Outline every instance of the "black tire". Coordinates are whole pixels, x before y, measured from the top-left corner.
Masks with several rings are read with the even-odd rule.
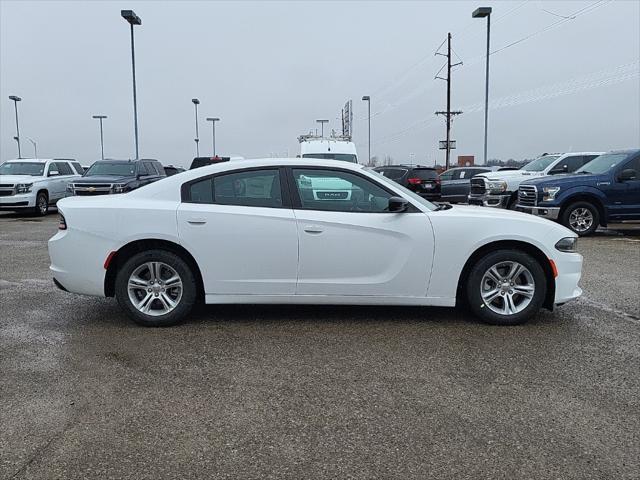
[[[600,221],[600,214],[598,208],[593,203],[586,201],[578,201],[571,204],[563,211],[560,219],[560,223],[571,230],[579,236],[588,236],[595,232],[599,225]],[[582,216],[585,224],[576,223],[576,221],[580,222],[580,220],[572,219],[572,214],[587,210],[589,212],[586,216]]]
[[[515,211],[518,199],[517,193],[514,194],[513,193],[509,200],[507,205],[507,209],[510,210]]]
[[[141,326],[152,327],[163,327],[175,325],[182,322],[188,316],[196,302],[198,288],[196,278],[189,264],[178,255],[165,250],[156,249],[136,254],[127,260],[118,271],[115,283],[115,295],[119,304],[132,320]],[[129,294],[128,284],[130,277],[134,271],[148,262],[160,262],[172,268],[179,276],[182,283],[182,294],[174,308],[169,313],[154,316],[142,312],[133,304]],[[151,299],[148,304],[152,304],[155,300]]]
[[[38,192],[36,199],[36,204],[33,211],[35,215],[40,216],[47,216],[49,209],[49,198],[47,192],[43,191]]]
[[[488,253],[473,265],[466,280],[465,289],[465,294],[469,307],[474,314],[486,323],[497,325],[518,325],[524,323],[538,312],[542,306],[547,292],[547,280],[542,267],[536,259],[523,251],[506,249]],[[490,305],[486,303],[482,296],[483,278],[491,267],[502,262],[515,262],[525,267],[533,279],[534,285],[533,294],[528,304],[520,311],[506,315],[495,312],[491,308],[497,308],[495,304]],[[497,295],[497,303],[505,302],[506,297],[500,293],[502,300]],[[516,293],[515,298],[519,301],[525,301],[525,297]]]

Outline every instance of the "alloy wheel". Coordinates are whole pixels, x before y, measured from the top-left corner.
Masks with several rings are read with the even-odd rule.
[[[535,282],[532,273],[523,265],[514,261],[502,261],[492,266],[484,273],[480,286],[481,296],[486,307],[498,314],[507,316],[516,314],[522,311],[530,304],[535,292]]]
[[[174,268],[162,262],[146,262],[135,269],[130,275],[127,288],[130,302],[137,310],[146,315],[153,316],[164,315],[174,310],[180,302],[183,292],[183,286],[181,278]]]
[[[46,214],[48,210],[48,206],[47,199],[44,195],[40,195],[38,198],[38,205],[37,203],[38,210],[41,215],[45,215]]]
[[[569,219],[569,224],[572,229],[576,232],[580,233],[585,232],[591,228],[594,222],[593,213],[588,209],[583,207],[579,207],[570,212]]]

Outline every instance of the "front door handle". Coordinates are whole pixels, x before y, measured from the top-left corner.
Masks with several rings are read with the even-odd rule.
[[[201,218],[195,218],[187,220],[187,224],[188,223],[192,225],[201,225],[206,224],[206,220]]]
[[[303,228],[305,232],[312,234],[319,234],[323,232],[323,228],[317,225],[307,225]]]

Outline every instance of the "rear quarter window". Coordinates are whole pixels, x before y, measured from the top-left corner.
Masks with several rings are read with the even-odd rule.
[[[414,169],[412,172],[412,176],[414,176],[421,179],[436,179],[438,176],[436,170],[430,169]]]

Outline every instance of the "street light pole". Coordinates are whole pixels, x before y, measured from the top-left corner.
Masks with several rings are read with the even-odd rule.
[[[329,120],[323,119],[318,119],[320,120],[316,120],[316,122],[321,124],[321,138],[324,138],[324,124],[329,122]]]
[[[37,144],[32,138],[28,137],[26,138],[32,143],[34,150],[34,158],[38,158],[37,149]]]
[[[480,7],[475,10],[472,15],[473,18],[480,18],[487,17],[487,31],[486,54],[485,90],[484,131],[484,164],[487,165],[488,133],[488,105],[489,83],[489,68],[490,46],[490,19],[492,8],[490,7]]]
[[[198,118],[198,106],[200,102],[197,98],[193,98],[192,103],[194,104],[195,110],[195,134],[196,136],[194,140],[195,140],[196,146],[196,157],[199,157],[199,139]]]
[[[216,149],[215,130],[215,123],[221,120],[219,119],[221,118],[214,117],[216,118],[208,117],[207,116],[206,121],[212,122],[212,143],[213,157],[217,156],[216,155]]]
[[[105,115],[93,115],[92,118],[97,119],[99,120],[100,128],[100,134],[101,154],[101,159],[104,160],[104,152],[103,131],[103,120],[107,118],[107,116]]]
[[[136,81],[135,62],[134,33],[134,25],[141,25],[141,19],[131,10],[121,10],[121,15],[130,25],[131,47],[132,70],[133,84],[133,97],[134,119],[135,152],[136,161],[139,157],[138,124],[137,109]]]
[[[362,100],[367,102],[368,106],[368,164],[372,163],[371,162],[371,117],[370,100],[370,96],[364,96],[363,95]]]
[[[22,158],[21,155],[21,149],[20,140],[19,127],[18,114],[17,103],[22,100],[19,96],[12,95],[8,98],[13,101],[14,101],[15,112],[16,126],[16,136],[15,138],[17,142],[18,152],[18,159]]]

